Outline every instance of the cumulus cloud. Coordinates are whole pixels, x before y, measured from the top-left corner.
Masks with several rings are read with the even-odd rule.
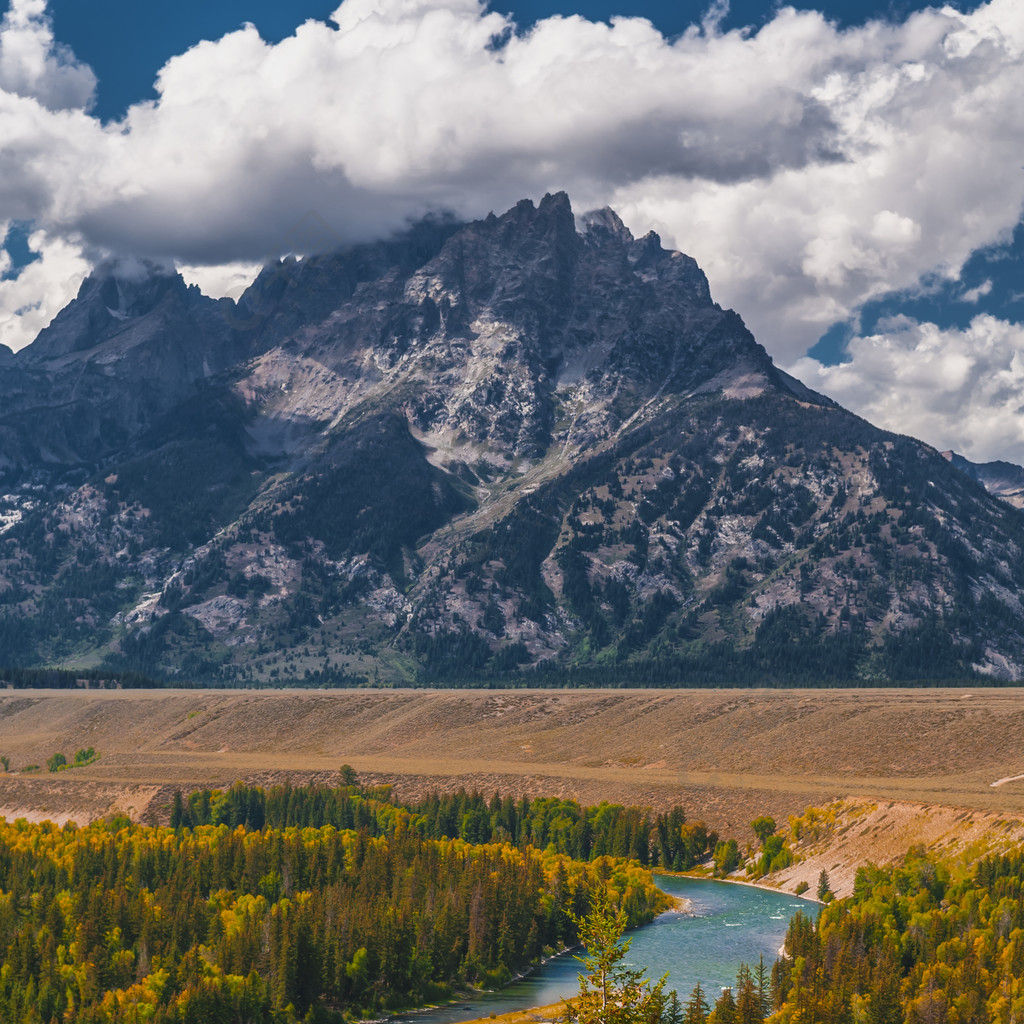
[[[810,358],[799,359],[791,369],[813,388],[825,392],[879,426],[925,439],[940,449],[953,449],[978,462],[1006,459],[1024,463],[1024,324],[1009,322],[984,314],[976,316],[965,330],[948,329],[902,317],[881,325],[882,333],[853,339],[849,344],[850,362],[827,367]]]
[[[1024,115],[1013,101],[1021,82],[1021,15],[1015,0],[995,0],[972,16],[931,10],[897,26],[879,23],[841,32],[817,14],[784,9],[758,33],[720,32],[715,6],[699,28],[670,43],[642,18],[621,18],[608,25],[575,17],[546,19],[524,35],[510,34],[511,22],[474,0],[345,0],[328,23],[310,21],[277,45],[266,44],[252,25],[169,60],[157,79],[158,100],[132,107],[122,124],[103,126],[77,112],[48,110],[41,85],[84,70],[54,48],[41,0],[18,0],[3,25],[2,47],[35,55],[10,63],[33,88],[5,87],[4,180],[11,199],[0,195],[0,215],[35,218],[108,250],[172,256],[196,265],[258,259],[290,247],[288,237],[312,210],[344,240],[382,234],[436,206],[475,216],[549,189],[567,188],[578,206],[617,202],[637,224],[656,226],[707,264],[719,295],[742,310],[774,350],[794,355],[829,318],[893,283],[901,287],[937,265],[953,273],[969,251],[1013,225],[1024,198],[1019,166],[1004,159],[1024,138]]]
[[[251,258],[279,250],[308,211],[316,211],[343,239],[364,238],[394,229],[432,208],[447,207],[469,217],[507,206],[522,197],[565,186],[580,206],[608,201],[611,187],[661,174],[683,181],[704,177],[730,182],[831,158],[829,116],[817,99],[790,86],[784,66],[776,64],[760,75],[708,61],[702,34],[672,47],[643,19],[619,19],[612,27],[575,17],[547,19],[524,37],[507,36],[509,21],[472,0],[421,3],[348,0],[334,14],[335,26],[310,21],[275,47],[265,43],[252,26],[177,56],[159,73],[159,102],[133,107],[119,132],[105,137],[101,188],[79,178],[80,192],[65,195],[63,220],[105,247],[140,250],[158,238],[170,251],[194,263]]]
[[[40,257],[13,276],[10,258],[6,251],[0,249],[0,344],[16,350],[35,337],[76,293],[91,264],[77,245],[59,237],[50,238],[45,231],[36,231],[28,237],[28,247]],[[5,227],[0,233],[5,237],[7,232]]]
[[[760,340],[784,365],[800,358],[830,324],[852,318],[866,301],[937,276],[953,280],[972,251],[1007,238],[1024,208],[1024,6],[1017,0],[991,0],[968,15],[948,8],[921,10],[900,23],[877,21],[841,31],[818,13],[783,8],[759,31],[720,31],[723,3],[712,3],[701,25],[670,42],[641,17],[596,24],[577,16],[548,18],[525,33],[477,0],[344,0],[328,22],[309,21],[277,45],[267,44],[253,25],[196,46],[166,63],[157,80],[158,99],[132,107],[121,123],[104,125],[87,113],[95,78],[53,40],[43,0],[15,0],[0,29],[0,220],[27,220],[92,257],[112,252],[174,259],[216,289],[236,289],[246,266],[286,251],[301,252],[385,234],[434,209],[475,217],[549,190],[566,188],[577,209],[612,204],[638,233],[652,228],[703,264],[718,300],[739,310]]]
[[[237,300],[254,280],[262,268],[260,263],[239,262],[212,266],[201,266],[179,265],[177,269],[187,284],[194,284],[206,295],[213,297],[229,297]]]
[[[921,11],[899,27],[879,22],[841,33],[814,16],[783,11],[748,46],[778,34],[780,49],[800,38],[799,54],[819,53],[822,62],[804,77],[806,92],[821,102],[837,128],[834,142],[843,159],[788,168],[729,187],[712,180],[697,180],[684,188],[665,178],[619,189],[616,196],[637,223],[672,225],[675,239],[705,266],[718,298],[740,310],[771,352],[786,360],[806,350],[831,323],[848,318],[868,300],[891,291],[913,289],[926,274],[955,278],[972,250],[1007,238],[1021,216],[1024,193],[1020,154],[1024,149],[1024,109],[1013,98],[1024,85],[1024,10],[1019,3],[995,0],[969,16],[947,9]]]
[[[32,97],[51,110],[89,107],[94,99],[96,78],[91,69],[77,60],[68,48],[55,43],[51,23],[46,14],[46,0],[12,0],[0,26],[0,90],[23,97]]]

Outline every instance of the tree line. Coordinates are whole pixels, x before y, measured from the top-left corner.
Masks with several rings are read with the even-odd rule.
[[[430,839],[461,839],[473,843],[510,843],[521,848],[530,846],[587,862],[605,856],[631,859],[642,865],[680,871],[691,868],[719,846],[718,836],[701,822],[688,823],[682,806],[656,815],[647,808],[606,803],[583,807],[573,800],[550,797],[516,799],[496,793],[489,798],[479,792],[433,793],[418,801],[398,801],[389,786],[359,786],[354,772],[344,765],[342,774],[350,783],[334,787],[319,785],[294,787],[287,783],[267,789],[238,782],[226,790],[198,790],[185,797],[177,791],[171,806],[171,827],[219,824],[250,829],[298,827],[360,829],[375,837],[393,835],[399,826]]]
[[[629,943],[617,941],[624,927],[607,901],[598,900],[586,927],[588,976],[581,978],[580,997],[565,1009],[564,1024],[759,1024],[770,1017],[772,1024],[1014,1024],[1024,1017],[1024,848],[950,867],[919,848],[912,849],[900,863],[881,868],[868,864],[857,871],[852,897],[834,900],[825,870],[819,877],[817,895],[826,902],[817,920],[798,911],[790,921],[782,954],[770,969],[761,958],[755,966],[740,965],[735,984],[713,997],[698,984],[685,1002],[664,989],[664,979],[653,985],[643,980],[643,973],[623,962]]]
[[[0,667],[0,684],[16,689],[73,689],[86,685],[91,688],[131,689],[140,688],[162,688],[165,684],[136,672],[113,672],[109,669],[83,669],[67,670],[51,668]],[[0,642],[0,650],[5,647]]]

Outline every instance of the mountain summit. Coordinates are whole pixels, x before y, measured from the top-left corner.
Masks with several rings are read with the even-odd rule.
[[[1016,678],[1024,661],[1022,515],[927,445],[878,430],[778,370],[735,313],[717,306],[698,264],[650,234],[636,240],[611,209],[576,216],[563,193],[470,223],[427,220],[394,239],[268,265],[238,302],[209,300],[168,269],[153,264],[103,265],[33,345],[0,363],[0,473],[0,647],[11,664],[106,662],[164,677],[236,682],[424,682],[520,678],[536,681],[682,683],[913,679],[984,674]]]

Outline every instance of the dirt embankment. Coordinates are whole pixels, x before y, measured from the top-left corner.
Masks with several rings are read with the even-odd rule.
[[[981,856],[1003,852],[1024,842],[1024,818],[962,808],[892,801],[870,802],[848,799],[820,809],[821,813],[809,826],[805,815],[801,820],[801,838],[796,843],[787,835],[799,860],[790,867],[760,880],[764,884],[792,891],[803,881],[814,894],[822,869],[827,873],[832,891],[839,896],[852,894],[857,867],[869,862],[880,865],[900,860],[912,847],[921,846],[951,864],[960,862],[968,866]]]
[[[229,785],[232,781],[333,780],[341,763],[350,763],[368,780],[393,782],[403,795],[460,787],[573,797],[591,804],[604,799],[663,807],[679,803],[721,833],[752,841],[748,822],[764,813],[782,822],[806,807],[848,797],[863,804],[940,807],[956,829],[963,809],[992,822],[1024,814],[1024,700],[1019,690],[946,690],[690,691],[19,691],[0,694],[0,752],[9,758],[12,772],[0,775],[0,813],[81,821],[114,812],[160,820],[175,788]],[[57,750],[69,755],[90,745],[102,754],[99,762],[55,775],[46,772],[46,759]],[[910,845],[900,831],[877,822],[865,836],[865,849],[882,849],[885,843]],[[32,774],[19,770],[34,763],[45,767]],[[910,839],[932,843],[941,832]]]

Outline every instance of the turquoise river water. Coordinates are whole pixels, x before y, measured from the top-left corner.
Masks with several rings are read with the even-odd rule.
[[[754,965],[762,955],[769,966],[775,961],[792,915],[798,910],[816,918],[817,904],[789,895],[752,887],[700,879],[656,876],[659,886],[672,895],[687,898],[692,906],[689,913],[668,912],[652,923],[629,934],[632,941],[626,963],[644,967],[652,981],[669,972],[666,990],[676,989],[683,1003],[698,980],[712,1003],[722,988],[734,984],[736,972],[742,962]],[[551,959],[530,976],[494,993],[443,1008],[419,1011],[392,1020],[414,1024],[446,1024],[553,1003],[578,991],[579,962],[570,954]]]

